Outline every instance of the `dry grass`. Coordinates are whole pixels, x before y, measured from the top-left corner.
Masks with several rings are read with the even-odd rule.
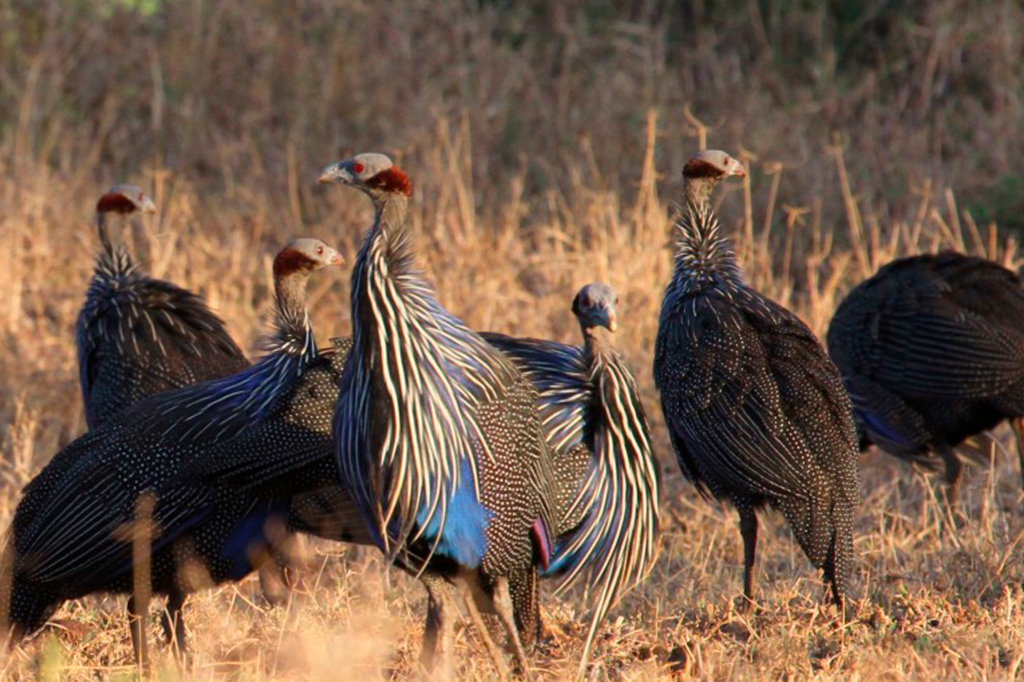
[[[311,185],[318,167],[346,153],[377,149],[395,154],[417,182],[413,213],[417,249],[445,304],[477,328],[573,340],[570,298],[582,283],[603,279],[620,290],[624,323],[618,339],[644,390],[665,472],[665,547],[655,572],[613,615],[597,647],[597,679],[658,679],[674,675],[703,679],[1019,679],[1024,676],[1023,511],[1016,457],[992,441],[993,468],[969,468],[963,494],[971,524],[960,534],[943,533],[934,483],[877,452],[862,459],[863,506],[857,522],[859,619],[844,627],[821,605],[822,587],[779,519],[769,517],[760,547],[761,613],[745,618],[730,606],[741,585],[741,545],[732,513],[699,500],[678,474],[660,417],[649,371],[661,292],[669,276],[668,209],[685,155],[703,142],[746,156],[752,171],[746,184],[722,191],[721,209],[752,283],[795,310],[820,334],[844,291],[894,256],[951,246],[1019,265],[1012,229],[1021,226],[1024,64],[1023,12],[1018,3],[879,3],[852,15],[842,3],[730,0],[719,3],[503,2],[361,1],[0,0],[0,475],[0,525],[7,526],[23,484],[83,428],[71,334],[96,247],[89,211],[99,191],[119,180],[151,186],[161,214],[134,241],[147,270],[203,292],[251,348],[270,300],[269,257],[286,238],[304,233],[337,243],[351,257],[370,216],[367,204],[351,193],[319,191]],[[417,655],[424,597],[406,577],[384,572],[375,553],[316,545],[303,590],[288,608],[265,608],[252,581],[195,596],[186,607],[196,651],[186,671],[159,655],[165,679],[409,679]],[[134,675],[122,600],[108,598],[69,603],[59,617],[85,628],[53,628],[0,663],[4,680],[128,678]],[[544,603],[555,641],[538,662],[552,680],[572,673],[581,646],[581,595]],[[315,283],[313,319],[321,339],[348,332],[347,279],[334,273]],[[458,679],[491,679],[491,668],[469,630],[460,630]]]

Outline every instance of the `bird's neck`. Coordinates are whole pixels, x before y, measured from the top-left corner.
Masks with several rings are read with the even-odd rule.
[[[407,266],[411,258],[408,251],[406,231],[408,200],[403,194],[388,194],[379,198],[374,196],[375,216],[374,222],[358,255],[352,275],[352,295],[353,310],[360,322],[371,325],[375,319],[370,310],[370,287],[379,284],[379,279],[373,275],[385,272],[393,278],[397,273],[392,265]]]
[[[100,258],[102,267],[113,274],[124,274],[131,270],[133,266],[132,260],[124,241],[124,233],[130,226],[130,218],[125,214],[105,212],[97,212],[97,227],[102,249]]]
[[[614,345],[613,347],[614,335],[606,328],[599,326],[594,327],[582,327],[585,357],[588,363],[592,363],[596,361],[600,361],[610,353],[614,353]]]
[[[295,353],[315,352],[312,333],[306,305],[306,293],[309,276],[309,271],[297,271],[275,278],[276,306],[275,332],[272,344],[275,348]]]
[[[694,207],[709,206],[712,192],[721,179],[717,177],[684,178],[683,195],[683,208],[690,206]]]
[[[408,198],[404,195],[397,193],[390,193],[375,202],[376,216],[374,231],[387,242],[393,242],[404,236],[408,213]]]

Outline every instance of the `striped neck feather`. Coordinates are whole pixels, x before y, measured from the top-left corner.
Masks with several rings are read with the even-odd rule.
[[[402,550],[415,524],[436,529],[435,547],[443,533],[449,502],[467,468],[477,497],[479,493],[475,457],[491,456],[476,417],[479,402],[498,398],[511,376],[507,361],[439,304],[432,289],[415,268],[406,229],[407,197],[390,195],[379,208],[376,219],[357,258],[352,276],[353,350],[341,381],[343,396],[335,422],[337,442],[346,479],[354,485],[361,506],[376,524],[390,557]],[[372,411],[374,440],[370,441]]]
[[[672,286],[680,287],[682,293],[697,293],[715,287],[731,288],[743,285],[742,275],[730,242],[721,235],[719,221],[706,201],[697,205],[688,202],[680,211],[675,226],[678,237]]]
[[[185,443],[201,440],[205,442],[223,442],[257,426],[272,414],[282,398],[290,396],[312,358],[307,354],[276,351],[265,355],[248,368],[236,374],[157,396],[159,408],[152,413],[160,418],[156,423],[163,430],[162,437]]]
[[[131,256],[124,242],[124,231],[130,227],[130,220],[126,215],[120,214],[108,216],[106,212],[98,212],[97,217],[97,228],[101,244],[101,251],[97,258],[95,274],[105,279],[114,280],[122,279],[131,274],[135,267]]]
[[[275,306],[273,332],[262,342],[262,349],[268,353],[277,352],[305,356],[308,362],[317,356],[317,349],[306,306],[306,290],[310,271],[298,271],[275,279]]]
[[[591,468],[568,514],[573,517],[578,509],[587,510],[583,522],[558,544],[552,570],[565,573],[556,593],[564,593],[587,572],[590,593],[596,596],[594,614],[584,649],[589,652],[598,626],[612,607],[651,570],[657,554],[659,526],[659,476],[648,425],[634,378],[611,345],[603,342],[593,344],[588,340],[587,353],[591,362],[589,382],[594,393],[591,400],[593,432]]]

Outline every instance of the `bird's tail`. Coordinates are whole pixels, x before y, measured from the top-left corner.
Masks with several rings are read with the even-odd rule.
[[[809,500],[788,500],[778,505],[786,518],[797,541],[813,565],[824,572],[825,581],[831,586],[833,599],[840,606],[848,593],[849,581],[854,555],[852,536],[852,525],[854,505],[847,502],[842,494],[834,492],[830,495],[822,495],[820,499]]]
[[[0,588],[0,648],[13,646],[42,627],[59,606],[61,600],[24,584],[15,577],[11,562],[7,561],[9,552],[5,547]]]

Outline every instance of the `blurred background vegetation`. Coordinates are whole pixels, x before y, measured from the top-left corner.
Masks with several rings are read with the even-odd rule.
[[[523,172],[528,196],[554,188],[567,193],[575,179],[629,192],[643,159],[645,115],[649,108],[661,115],[656,163],[674,184],[679,165],[695,145],[682,116],[686,106],[712,129],[709,145],[740,149],[795,169],[782,187],[781,201],[798,204],[824,192],[835,171],[823,150],[840,132],[852,177],[869,211],[884,219],[914,206],[913,184],[927,178],[954,188],[979,222],[994,220],[1015,230],[1024,226],[1024,103],[1024,7],[1016,0],[869,0],[858,4],[839,0],[525,0],[405,0],[385,4],[365,0],[0,0],[0,162],[14,172],[41,163],[58,175],[88,174],[88,182],[101,184],[138,175],[143,168],[166,168],[196,181],[202,193],[229,193],[240,172],[274,196],[285,196],[289,162],[302,172],[302,195],[313,170],[337,155],[374,147],[415,156],[435,133],[439,120],[468,128],[476,209],[486,215],[508,195],[508,178]],[[543,200],[529,212],[544,220]]]

